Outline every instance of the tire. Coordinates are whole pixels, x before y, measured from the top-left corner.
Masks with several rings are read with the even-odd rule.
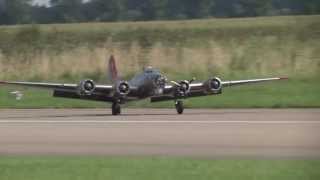
[[[112,115],[117,116],[115,115],[120,115],[121,113],[121,106],[117,103],[113,103],[112,108]]]
[[[181,101],[176,101],[175,106],[178,114],[183,114],[184,110],[183,102]]]

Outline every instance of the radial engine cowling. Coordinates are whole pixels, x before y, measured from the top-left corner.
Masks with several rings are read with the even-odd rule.
[[[221,93],[222,91],[222,82],[220,78],[214,77],[216,78],[213,78],[207,81],[205,84],[206,87],[208,92],[213,93]]]
[[[177,87],[176,92],[176,96],[184,97],[187,96],[190,91],[191,88],[190,83],[190,82],[186,80],[184,81],[180,81],[182,82],[178,83],[176,87]]]
[[[84,95],[91,95],[95,90],[96,86],[93,80],[84,80],[80,82],[78,86],[78,91],[79,95],[83,96]]]
[[[130,85],[126,82],[123,81],[121,82],[117,85],[117,89],[116,89],[118,94],[122,95],[120,96],[125,96],[129,94],[130,92]]]

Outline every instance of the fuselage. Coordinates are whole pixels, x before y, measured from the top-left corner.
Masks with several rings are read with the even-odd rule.
[[[129,85],[133,87],[137,87],[138,88],[135,95],[136,95],[140,98],[145,98],[153,96],[158,94],[162,94],[163,91],[166,83],[166,79],[158,70],[151,68],[146,68],[143,73],[138,74],[132,79],[129,81]]]

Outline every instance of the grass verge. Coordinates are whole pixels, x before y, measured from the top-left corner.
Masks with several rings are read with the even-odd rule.
[[[140,180],[148,179],[157,180],[182,179],[186,180],[197,179],[213,179],[223,179],[252,180],[256,179],[265,180],[269,179],[276,180],[316,180],[320,179],[320,160],[201,160],[177,158],[124,158],[114,157],[110,158],[104,157],[15,157],[0,157],[0,179],[3,180],[52,180],[66,180],[73,179],[82,180],[93,179],[97,180],[102,179],[124,180],[128,179],[133,180],[135,179]]]

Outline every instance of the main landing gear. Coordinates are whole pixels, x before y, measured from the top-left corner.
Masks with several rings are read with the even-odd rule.
[[[112,115],[117,116],[115,115],[120,115],[121,113],[121,107],[119,103],[118,102],[114,102],[112,105]]]
[[[175,101],[175,106],[178,114],[183,114],[184,110],[183,101],[179,100]]]

